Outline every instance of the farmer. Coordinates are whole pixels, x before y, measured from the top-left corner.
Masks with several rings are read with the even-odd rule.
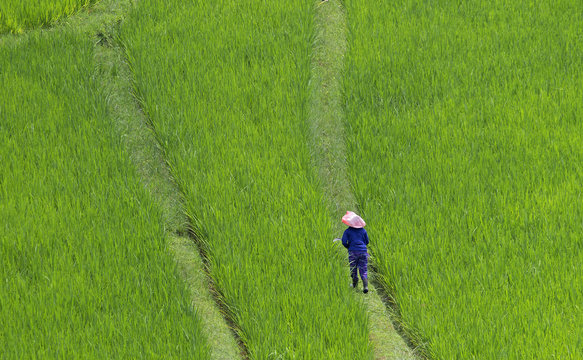
[[[362,218],[353,212],[347,211],[345,215],[342,218],[342,222],[349,226],[344,232],[342,238],[342,245],[348,249],[351,274],[353,282],[351,287],[356,288],[358,281],[358,275],[357,270],[359,271],[363,282],[363,292],[368,293],[367,264],[368,257],[367,248],[369,240],[366,230],[363,228],[366,224]]]

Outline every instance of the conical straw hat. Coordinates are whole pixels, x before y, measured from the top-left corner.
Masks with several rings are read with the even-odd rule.
[[[342,218],[342,222],[347,225],[354,228],[363,228],[366,224],[364,220],[358,215],[351,211],[347,211],[345,215]]]

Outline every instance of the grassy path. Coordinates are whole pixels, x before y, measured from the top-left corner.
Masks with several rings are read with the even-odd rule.
[[[340,77],[342,76],[343,58],[346,48],[346,21],[343,8],[339,1],[317,2],[317,34],[313,58],[313,75],[311,83],[311,103],[310,114],[314,147],[314,160],[318,169],[334,218],[339,220],[346,210],[357,209],[358,205],[352,192],[347,173],[344,138],[344,121],[341,103],[342,99]],[[375,359],[415,359],[415,355],[395,329],[392,323],[386,306],[373,284],[375,274],[371,272],[370,293],[361,297],[369,315],[369,336],[374,349]],[[344,227],[338,220],[337,233],[341,234]],[[346,287],[350,283],[347,276]],[[344,247],[338,250],[344,252]]]
[[[102,61],[107,58],[96,44],[110,43],[109,31],[121,18],[121,2],[104,1],[97,7],[72,17],[49,29],[30,30],[23,34],[0,36],[1,92],[0,155],[9,170],[0,177],[0,199],[9,193],[8,201],[0,200],[0,214],[7,224],[0,240],[3,261],[0,294],[10,297],[0,296],[0,346],[3,350],[2,358],[90,358],[177,357],[208,359],[209,349],[201,324],[205,311],[197,304],[194,311],[185,282],[177,277],[183,262],[176,263],[168,249],[168,236],[160,209],[144,189],[136,170],[142,170],[137,162],[131,163],[127,145],[121,142],[121,128],[110,113],[117,111],[115,95],[103,88],[112,77],[101,77],[95,66],[116,70],[110,74],[120,74],[114,60],[108,68]]]
[[[109,100],[109,107],[128,148],[143,183],[162,210],[164,215],[166,231],[170,235],[169,247],[177,263],[179,272],[189,291],[192,303],[199,313],[207,340],[211,348],[211,359],[239,359],[245,351],[240,349],[222,311],[216,303],[220,301],[212,295],[210,281],[204,269],[203,260],[193,239],[188,237],[188,220],[183,211],[181,195],[166,165],[163,154],[152,131],[148,125],[149,121],[140,108],[132,94],[131,79],[131,72],[126,63],[123,49],[115,40],[115,27],[106,26],[104,31],[98,32],[98,45],[95,52],[98,78],[104,89]],[[102,1],[94,10],[107,12],[120,4],[110,1]]]
[[[244,351],[240,349],[230,328],[211,291],[211,285],[204,269],[203,261],[193,240],[188,237],[188,220],[183,212],[181,196],[164,162],[164,157],[148,124],[148,120],[141,110],[132,94],[131,82],[131,73],[126,63],[124,52],[116,40],[116,31],[130,5],[130,1],[103,0],[92,7],[63,20],[55,28],[32,30],[51,32],[62,26],[67,26],[73,31],[95,38],[94,60],[95,68],[95,79],[102,89],[112,118],[122,138],[142,182],[163,213],[165,230],[168,235],[168,246],[177,264],[178,272],[186,286],[191,298],[191,302],[202,322],[202,327],[211,350],[211,359],[234,359],[241,358]],[[0,37],[0,47],[5,42],[21,35],[6,34]]]
[[[204,332],[211,346],[213,359],[237,359],[244,355],[210,291],[211,286],[204,270],[203,261],[192,239],[188,238],[188,219],[184,216],[181,196],[168,170],[162,153],[144,115],[131,94],[131,74],[125,62],[123,50],[115,40],[115,33],[129,2],[106,0],[64,21],[71,27],[96,38],[95,56],[96,78],[108,100],[108,106],[143,183],[163,211],[166,232],[171,235],[168,245],[177,263],[179,273],[187,285],[192,301],[202,320]],[[346,175],[346,163],[344,159],[344,142],[337,140],[344,137],[339,76],[342,69],[342,58],[346,48],[344,13],[339,3],[330,1],[318,4],[317,19],[319,30],[313,61],[312,98],[311,112],[314,140],[315,159],[335,218],[339,218],[346,209],[357,209],[356,201],[350,190],[350,184]],[[375,288],[371,285],[371,292],[362,298],[363,305],[367,307],[370,319],[369,324],[370,340],[374,346],[376,359],[413,359],[414,355],[392,326],[387,310]],[[343,229],[339,223],[338,232]]]
[[[331,247],[330,216],[312,159],[307,116],[315,15],[314,3],[297,0],[277,3],[248,0],[237,2],[193,2],[143,0],[122,27],[122,34],[139,93],[164,151],[172,173],[185,195],[185,206],[207,251],[212,276],[232,312],[250,358],[312,359],[374,359],[368,336],[368,320],[365,308],[358,303],[359,297],[349,288],[335,285],[345,281],[345,270],[340,261],[329,261],[336,252]]]

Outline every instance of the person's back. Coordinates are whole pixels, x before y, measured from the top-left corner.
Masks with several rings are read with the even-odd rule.
[[[358,251],[367,252],[367,246],[369,242],[368,236],[366,230],[363,228],[358,228],[348,227],[344,232],[342,239],[342,242],[345,248],[349,251]]]

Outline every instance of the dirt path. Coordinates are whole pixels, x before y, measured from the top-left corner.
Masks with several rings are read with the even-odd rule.
[[[318,2],[316,24],[317,34],[312,63],[311,99],[310,114],[314,148],[314,161],[318,169],[329,203],[331,214],[338,223],[337,232],[340,236],[344,228],[339,220],[346,210],[358,209],[347,174],[347,166],[345,157],[344,130],[341,89],[341,78],[344,54],[346,50],[346,19],[341,3],[337,0],[330,0],[323,2]],[[367,307],[369,318],[369,337],[373,346],[375,359],[416,359],[415,355],[393,326],[387,307],[375,287],[371,284],[369,293],[362,296],[363,305]],[[374,283],[374,273],[370,272],[371,283]],[[338,250],[344,253],[345,249],[340,246]],[[350,283],[347,276],[346,286]]]

